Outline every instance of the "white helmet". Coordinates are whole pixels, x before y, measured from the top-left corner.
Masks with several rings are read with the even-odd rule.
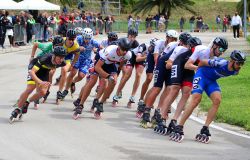
[[[76,27],[74,30],[76,33],[76,35],[81,35],[83,31],[84,30],[80,27]]]
[[[166,32],[166,36],[174,38],[178,38],[178,36],[179,36],[177,31],[173,30],[169,30]]]
[[[82,34],[83,38],[86,39],[92,39],[93,35],[93,33],[92,29],[88,28],[84,28]]]

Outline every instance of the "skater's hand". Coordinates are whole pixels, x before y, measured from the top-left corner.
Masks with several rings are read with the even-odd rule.
[[[46,81],[42,81],[39,85],[39,87],[48,87],[52,84],[50,82]]]
[[[29,60],[30,63],[34,58],[34,56],[31,56]]]
[[[82,53],[85,49],[83,46],[80,46],[80,50]]]

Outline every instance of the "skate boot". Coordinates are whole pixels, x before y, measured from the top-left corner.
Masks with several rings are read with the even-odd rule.
[[[145,104],[143,103],[139,105],[138,104],[136,115],[137,118],[142,118],[142,116],[145,110]]]
[[[80,103],[81,99],[79,98],[77,98],[74,102],[73,100],[74,108],[75,109]]]
[[[183,126],[177,125],[174,130],[170,135],[170,140],[177,142],[179,142],[180,143],[184,138]]]
[[[91,113],[94,113],[94,111],[97,106],[99,102],[98,99],[94,99],[93,102],[92,106],[90,110]]]
[[[39,107],[39,103],[40,104],[39,100],[40,99],[34,101],[34,108],[36,111]]]
[[[26,114],[28,110],[29,103],[30,102],[26,101],[23,106],[22,109],[22,114]]]
[[[116,94],[113,98],[112,107],[117,107],[118,102],[119,98]]]
[[[68,90],[64,90],[62,93],[62,100],[64,100],[64,99],[68,94]]]
[[[167,134],[166,119],[161,119],[157,121],[157,124],[155,128],[154,127],[154,132],[155,132],[162,135],[166,135]]]
[[[63,98],[63,93],[61,91],[57,91],[56,103],[58,106],[60,102]]]
[[[152,116],[151,120],[152,128],[155,128],[158,123],[158,121],[162,120],[161,119],[161,116],[160,109],[155,109],[154,115]]]
[[[73,115],[73,119],[75,119],[75,120],[79,118],[80,114],[82,114],[82,112],[83,108],[84,108],[82,104],[79,104],[75,109],[75,111]]]
[[[72,81],[70,89],[71,95],[72,99],[73,97],[73,93],[74,93],[76,89],[74,81],[73,83]]]
[[[102,112],[104,112],[103,107],[103,103],[97,103],[96,110],[94,114],[94,115],[96,119],[100,119],[101,117]]]
[[[122,97],[122,92],[123,91],[119,92],[117,96],[118,96],[118,99],[121,99]]]
[[[132,108],[132,104],[135,103],[135,97],[133,96],[132,95],[129,99],[129,101],[127,105],[128,106],[126,107],[131,109]]]
[[[54,84],[55,86],[59,84],[61,78],[61,74],[57,79],[56,77],[56,82]]]
[[[167,128],[167,135],[170,135],[174,130],[177,124],[177,120],[172,119],[169,124]]]
[[[203,127],[200,132],[200,133],[196,135],[195,139],[199,142],[206,143],[206,144],[209,143],[210,139],[211,141],[211,135],[209,131],[209,128],[207,126],[203,126]]]
[[[149,125],[148,123],[150,122],[150,114],[151,108],[145,108],[145,110],[142,117],[142,121],[140,122],[140,126],[146,129],[150,126]]]
[[[42,104],[43,102],[44,104],[47,99],[50,93],[50,92],[51,91],[47,90],[46,94],[43,98]]]
[[[20,108],[16,108],[12,111],[11,115],[9,119],[9,123],[12,124],[16,119],[21,120],[22,116],[22,110]]]

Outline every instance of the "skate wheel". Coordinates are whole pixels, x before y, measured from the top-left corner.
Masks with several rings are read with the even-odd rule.
[[[143,114],[140,112],[136,112],[136,117],[141,119]]]
[[[80,117],[80,114],[73,114],[73,119],[76,120]]]
[[[22,120],[23,116],[23,114],[19,114],[21,115],[18,115],[18,120]]]
[[[38,104],[35,104],[34,107],[35,110],[38,110],[39,106]]]
[[[90,113],[94,113],[94,108],[91,107],[90,112]]]
[[[148,128],[147,123],[142,123],[139,125],[143,128],[147,129]]]
[[[15,119],[12,115],[9,119],[9,123],[12,124],[15,120]]]
[[[113,108],[116,108],[117,106],[117,102],[113,102],[112,105]]]
[[[100,118],[101,120],[101,113],[97,112],[95,112],[94,115],[95,119],[99,120]]]

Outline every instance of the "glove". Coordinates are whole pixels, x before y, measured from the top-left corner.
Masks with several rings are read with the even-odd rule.
[[[107,77],[108,81],[115,82],[115,80],[114,76],[110,75]]]
[[[224,65],[226,61],[227,60],[221,59],[216,58],[218,59],[213,59],[208,61],[209,66],[214,67],[220,67]]]

